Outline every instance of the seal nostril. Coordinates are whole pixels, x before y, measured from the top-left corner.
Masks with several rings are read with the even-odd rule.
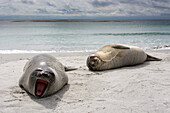
[[[48,74],[42,74],[42,76],[47,77],[48,77]]]
[[[37,77],[40,77],[41,75],[42,74],[38,73],[34,75]]]

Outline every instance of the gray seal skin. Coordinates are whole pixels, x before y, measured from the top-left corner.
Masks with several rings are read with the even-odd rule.
[[[24,68],[24,72],[19,81],[19,86],[26,91],[36,97],[40,97],[39,98],[48,96],[56,92],[62,88],[62,87],[68,83],[68,77],[65,72],[65,68],[57,59],[52,56],[45,54],[41,54],[34,57],[29,61],[27,63]]]
[[[92,55],[87,58],[87,66],[90,70],[95,71],[101,71],[110,69],[117,68],[125,66],[135,65],[143,63],[146,61],[160,61],[161,59],[154,57],[151,56],[147,54],[141,49],[139,47],[133,46],[123,45],[117,44],[113,44],[111,45],[107,45],[99,49],[96,53]]]

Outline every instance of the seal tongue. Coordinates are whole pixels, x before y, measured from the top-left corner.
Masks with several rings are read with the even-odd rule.
[[[37,80],[36,89],[36,94],[37,96],[41,96],[45,90],[47,85],[47,82],[45,80],[39,79]]]
[[[40,96],[45,88],[45,84],[41,83],[37,83],[37,86],[36,95]]]

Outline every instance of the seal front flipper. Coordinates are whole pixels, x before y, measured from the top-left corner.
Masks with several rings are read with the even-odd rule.
[[[76,70],[78,69],[70,66],[64,66],[65,71],[71,71]]]
[[[147,57],[146,61],[160,61],[163,60],[149,55],[147,53]]]
[[[131,48],[121,45],[113,45],[112,48],[119,49],[129,49]]]

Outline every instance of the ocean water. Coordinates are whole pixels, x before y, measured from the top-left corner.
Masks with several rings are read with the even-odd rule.
[[[0,21],[0,54],[26,53],[57,52],[86,52],[95,51],[101,47],[108,44],[124,44],[138,46],[144,49],[152,49],[153,47],[164,48],[165,45],[170,47],[170,21],[166,20],[162,21],[154,21],[150,20],[148,21],[127,21],[105,22],[20,22],[4,21]]]

